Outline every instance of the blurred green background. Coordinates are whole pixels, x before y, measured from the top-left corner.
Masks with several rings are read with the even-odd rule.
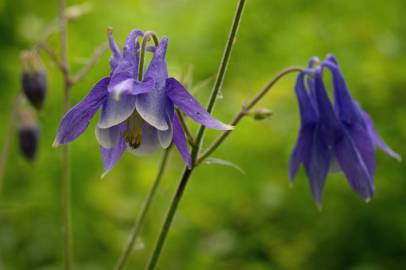
[[[236,269],[247,270],[278,269],[406,269],[406,172],[404,163],[399,163],[377,151],[376,195],[368,205],[351,191],[343,174],[329,175],[324,195],[323,211],[318,211],[311,196],[305,176],[302,170],[293,188],[289,188],[287,171],[289,156],[295,142],[299,125],[298,110],[293,90],[294,76],[290,75],[279,83],[260,105],[274,110],[272,118],[259,122],[246,118],[214,156],[234,162],[244,169],[245,175],[231,168],[217,165],[204,165],[196,171],[187,189],[160,260],[158,269],[178,270]],[[404,0],[334,0],[318,1],[296,0],[287,1],[248,0],[243,20],[215,116],[224,121],[229,121],[244,101],[261,89],[277,71],[291,65],[304,65],[313,54],[322,57],[330,51],[337,56],[354,96],[373,117],[377,127],[386,142],[402,155],[406,157],[406,106],[406,26],[405,22],[406,6]],[[61,149],[50,148],[62,113],[61,75],[44,54],[43,62],[48,72],[49,91],[44,110],[40,113],[41,135],[39,154],[35,163],[26,162],[20,155],[16,137],[14,137],[6,170],[4,187],[0,196],[0,269],[62,269],[61,183]],[[106,28],[112,25],[117,41],[122,45],[130,29],[155,30],[160,36],[167,35],[170,40],[168,59],[171,76],[182,77],[192,66],[194,84],[215,76],[237,0],[170,0],[129,1],[92,0],[92,12],[69,25],[69,52],[72,71],[78,71],[95,47],[106,40]],[[152,183],[162,151],[142,159],[127,153],[110,174],[101,181],[102,163],[93,130],[95,125],[93,120],[90,128],[72,145],[73,213],[75,269],[112,269],[121,251],[138,210]],[[58,8],[56,0],[0,0],[0,142],[2,144],[13,98],[20,89],[20,51],[31,46],[47,23],[56,17]],[[143,269],[150,253],[183,166],[178,153],[174,151],[156,201],[142,233],[142,239],[131,257],[128,269]],[[80,100],[97,80],[109,72],[107,52],[84,80],[71,91],[73,104]],[[205,105],[210,89],[209,85],[197,92],[196,97]],[[58,47],[58,35],[53,35],[48,44]],[[219,133],[209,130],[205,145]],[[83,1],[68,1],[69,6]]]

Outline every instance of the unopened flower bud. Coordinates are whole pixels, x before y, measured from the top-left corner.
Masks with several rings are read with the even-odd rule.
[[[17,111],[17,125],[19,144],[22,155],[27,159],[31,161],[35,159],[38,147],[39,142],[40,132],[37,120],[35,113],[32,109],[24,108],[19,108]]]
[[[263,120],[272,116],[273,112],[270,110],[266,108],[257,108],[252,114],[253,118],[256,120]]]
[[[23,156],[29,160],[34,160],[36,156],[38,146],[39,138],[39,130],[38,126],[33,127],[21,128],[18,132],[20,149]]]
[[[46,96],[47,88],[47,81],[46,74],[40,63],[39,59],[36,53],[32,52],[25,52],[22,56],[24,67],[21,80],[22,84],[22,89],[25,95],[32,105],[37,109],[41,109]]]

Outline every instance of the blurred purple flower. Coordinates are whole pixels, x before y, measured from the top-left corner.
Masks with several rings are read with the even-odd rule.
[[[297,80],[295,89],[299,104],[301,119],[301,126],[298,139],[290,160],[289,178],[293,181],[297,173],[300,164],[303,164],[310,183],[312,194],[319,206],[321,205],[322,193],[327,175],[331,171],[343,171],[354,191],[367,201],[373,196],[374,190],[373,178],[376,166],[375,155],[375,146],[379,147],[389,155],[400,160],[400,156],[388,147],[377,133],[370,117],[351,96],[336,60],[333,56],[329,56],[315,68],[314,64],[319,61],[315,57],[310,61],[308,69],[300,73]],[[331,103],[326,91],[323,80],[323,71],[326,67],[332,74],[333,85],[334,107]]]
[[[96,128],[96,137],[100,145],[104,163],[104,173],[105,175],[120,158],[126,149],[136,155],[142,156],[150,153],[160,147],[167,148],[173,140],[186,164],[191,167],[191,159],[187,147],[185,135],[174,109],[175,105],[193,120],[210,128],[228,131],[231,127],[211,117],[208,113],[176,79],[168,77],[167,65],[165,59],[168,40],[165,36],[156,48],[150,50],[154,51],[153,57],[145,74],[142,82],[138,81],[139,44],[137,40],[137,36],[143,36],[143,31],[135,30],[128,37],[122,54],[109,31],[109,43],[113,54],[110,60],[111,72],[110,76],[99,81],[83,100],[66,113],[61,122],[54,145],[66,144],[78,137],[85,130],[96,111],[101,108],[100,119]]]

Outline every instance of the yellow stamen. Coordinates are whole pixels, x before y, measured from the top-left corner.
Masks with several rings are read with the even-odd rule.
[[[138,113],[134,112],[127,120],[127,130],[123,133],[123,137],[129,145],[130,146],[134,149],[138,148],[141,145],[142,141],[142,119]]]

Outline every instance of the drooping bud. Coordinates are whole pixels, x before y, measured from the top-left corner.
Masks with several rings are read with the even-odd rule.
[[[29,160],[34,160],[36,156],[38,146],[39,138],[39,130],[38,126],[33,127],[23,128],[18,131],[20,149],[24,157],[28,159]]]
[[[32,51],[22,52],[23,70],[21,81],[23,93],[30,102],[37,110],[41,109],[46,96],[47,88],[47,80],[45,70],[43,69],[38,56],[35,52]]]
[[[252,114],[253,118],[256,120],[263,120],[272,116],[273,112],[270,110],[266,108],[257,108]]]
[[[20,150],[23,156],[28,160],[33,161],[36,156],[39,143],[40,131],[35,111],[34,111],[26,106],[22,106],[20,105],[16,113],[17,126],[19,143]]]

